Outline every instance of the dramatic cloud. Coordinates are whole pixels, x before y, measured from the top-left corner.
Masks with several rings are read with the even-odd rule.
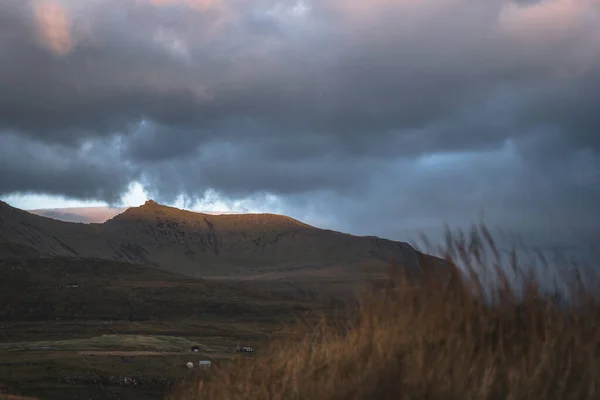
[[[182,197],[192,203],[214,196],[238,206],[276,210],[354,232],[397,236],[410,229],[471,221],[483,211],[489,220],[531,231],[568,230],[592,231],[600,225],[600,112],[600,0],[481,1],[477,0],[160,0],[28,1],[0,0],[0,167],[0,194],[41,193],[117,202],[132,182],[139,182],[158,201],[173,202]]]
[[[91,141],[76,149],[69,148],[61,144],[48,145],[28,140],[16,135],[6,134],[1,136],[0,157],[0,169],[2,173],[0,192],[4,194],[16,193],[43,193],[90,200],[100,199],[113,203],[118,202],[136,175],[135,169],[122,160],[110,144],[99,141]]]

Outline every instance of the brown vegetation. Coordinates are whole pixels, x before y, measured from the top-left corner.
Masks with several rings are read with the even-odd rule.
[[[450,236],[442,252],[449,264],[448,275],[443,279],[424,272],[417,283],[396,270],[392,272],[389,285],[363,295],[358,310],[335,320],[324,318],[318,323],[296,324],[285,339],[274,340],[264,352],[249,360],[234,360],[233,364],[213,371],[212,376],[189,383],[170,398],[175,400],[266,399],[286,400],[382,399],[600,399],[600,308],[596,299],[585,287],[578,273],[573,276],[569,301],[543,290],[537,278],[512,255],[506,267],[486,228],[480,228],[467,240],[464,235]],[[518,291],[508,277],[511,268],[522,284]],[[482,284],[493,271],[494,289]]]

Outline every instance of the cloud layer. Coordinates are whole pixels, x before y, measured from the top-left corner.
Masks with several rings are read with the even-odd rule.
[[[28,1],[0,0],[0,168],[0,196],[15,193],[45,193],[117,203],[132,182],[139,182],[159,201],[171,202],[182,195],[191,200],[204,199],[209,192],[225,201],[263,204],[268,196],[275,196],[274,209],[300,217],[313,216],[333,226],[361,233],[396,235],[399,230],[472,220],[483,210],[491,221],[532,230],[567,229],[593,230],[600,225],[600,133],[600,0],[481,1],[477,0],[322,0],[318,1],[232,0],[53,0]]]

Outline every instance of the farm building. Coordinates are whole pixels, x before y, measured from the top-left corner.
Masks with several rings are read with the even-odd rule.
[[[191,351],[193,352],[197,352],[196,353],[200,351],[200,350],[199,346],[193,346],[192,348],[191,346]]]
[[[202,360],[200,361],[199,362],[199,367],[202,368],[211,368],[212,365],[211,362],[212,361]]]

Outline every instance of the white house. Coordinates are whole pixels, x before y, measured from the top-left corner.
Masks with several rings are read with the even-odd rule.
[[[199,361],[199,367],[204,368],[211,368],[211,361],[204,360],[200,360],[202,361]]]

